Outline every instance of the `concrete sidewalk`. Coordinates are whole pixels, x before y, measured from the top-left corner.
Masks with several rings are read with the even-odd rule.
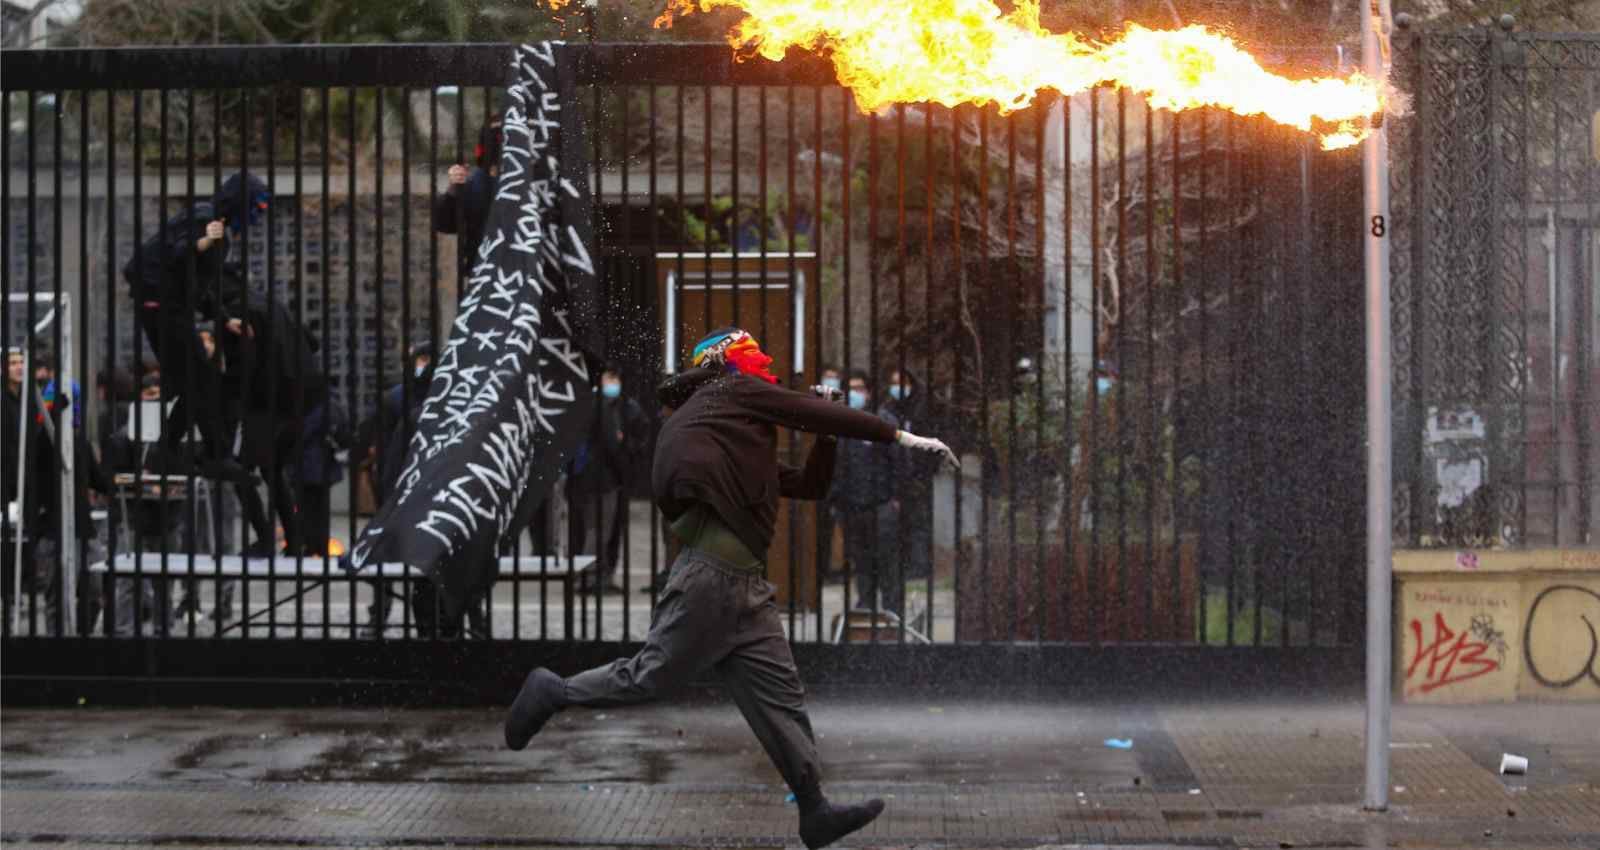
[[[1055,844],[1257,846],[1600,847],[1600,709],[1590,706],[1399,707],[1394,720],[1394,810],[1377,816],[1360,812],[1362,711],[1358,703],[1147,706],[1034,701],[914,703],[822,694],[812,712],[834,797],[885,796],[888,812],[847,846],[1034,846]],[[517,846],[797,846],[795,809],[734,707],[704,696],[639,709],[566,712],[523,754],[500,746],[499,712],[134,710],[5,711],[0,769],[0,825],[6,845],[181,844],[189,846],[367,846],[378,844]],[[1502,750],[1531,757],[1527,777],[1501,777],[1495,771]],[[1131,750],[1107,747],[1112,737],[1133,740]]]

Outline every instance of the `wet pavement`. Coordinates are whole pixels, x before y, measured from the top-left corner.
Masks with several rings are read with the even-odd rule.
[[[1355,703],[1158,706],[1026,702],[897,702],[824,692],[813,697],[813,719],[832,795],[848,799],[884,795],[890,806],[884,818],[846,845],[997,847],[1059,845],[1279,847],[1283,846],[1600,847],[1600,707],[1571,705],[1399,707],[1394,720],[1394,809],[1383,815],[1361,813],[1362,710]],[[640,709],[565,712],[522,754],[502,748],[499,711],[257,710],[6,710],[0,735],[0,828],[6,845],[367,846],[382,844],[517,846],[798,846],[786,792],[732,705],[705,693]],[[1504,750],[1531,757],[1526,777],[1502,777],[1494,771]],[[1108,738],[1132,739],[1128,750],[1106,746]]]

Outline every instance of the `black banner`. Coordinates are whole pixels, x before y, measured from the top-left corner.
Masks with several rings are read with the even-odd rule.
[[[564,44],[522,45],[515,54],[515,81],[507,93],[500,171],[479,254],[447,344],[439,359],[400,477],[388,499],[352,548],[350,569],[400,561],[431,574],[443,593],[447,615],[458,611],[491,582],[498,567],[497,544],[515,519],[526,519],[586,435],[595,404],[593,365],[601,355],[595,337],[597,296],[583,117],[576,95],[574,62]]]

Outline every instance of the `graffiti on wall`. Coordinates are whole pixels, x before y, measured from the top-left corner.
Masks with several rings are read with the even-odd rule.
[[[1529,674],[1543,686],[1556,689],[1568,689],[1586,679],[1600,687],[1600,636],[1597,632],[1597,622],[1600,618],[1600,592],[1576,585],[1561,584],[1547,587],[1535,597],[1529,608],[1523,635],[1524,658]],[[1576,652],[1563,652],[1568,647],[1539,645],[1540,641],[1560,640],[1560,635],[1587,630],[1588,645],[1585,653],[1581,638],[1571,643],[1578,648]],[[1558,617],[1570,622],[1544,622]],[[1547,613],[1541,618],[1541,606]]]
[[[1503,632],[1496,628],[1491,613],[1475,613],[1465,628],[1454,630],[1449,627],[1443,612],[1434,612],[1431,633],[1426,632],[1422,619],[1414,618],[1409,623],[1415,649],[1405,674],[1408,693],[1427,693],[1492,673],[1503,666],[1507,647]]]

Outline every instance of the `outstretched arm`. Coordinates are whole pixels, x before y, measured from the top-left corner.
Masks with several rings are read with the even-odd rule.
[[[855,410],[811,395],[794,391],[756,379],[742,379],[734,382],[747,408],[759,418],[774,425],[821,434],[887,443],[895,440],[896,432],[894,427],[873,414]]]

